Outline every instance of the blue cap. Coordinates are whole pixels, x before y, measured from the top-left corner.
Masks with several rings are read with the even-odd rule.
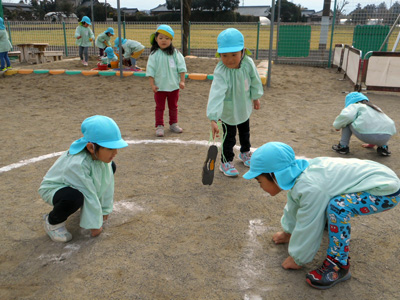
[[[279,142],[271,142],[265,144],[259,148],[252,154],[250,162],[250,170],[242,176],[246,179],[252,179],[264,173],[273,173],[280,188],[287,191],[293,187],[296,179],[309,165],[308,161],[303,159],[296,159],[294,151],[289,145]]]
[[[0,30],[4,30],[5,28],[4,22],[3,18],[0,17]]]
[[[99,115],[95,115],[84,120],[81,126],[81,130],[83,134],[83,137],[77,140],[72,143],[69,149],[69,153],[73,155],[78,153],[84,149],[88,142],[95,143],[103,147],[111,149],[118,149],[123,148],[129,145],[122,139],[119,127],[114,120],[108,117]]]
[[[172,40],[174,37],[174,32],[172,28],[168,25],[163,24],[163,25],[158,26],[158,27],[155,33],[151,34],[150,39],[150,44],[153,44],[155,37],[155,36],[157,32],[163,34],[167,36]]]
[[[369,101],[369,99],[363,94],[359,92],[351,92],[353,93],[349,93],[345,98],[345,108],[350,105],[364,100]]]
[[[89,17],[85,16],[84,16],[81,21],[82,22],[84,22],[88,24],[89,25],[91,25],[91,21]]]
[[[107,47],[105,50],[105,52],[107,55],[107,57],[111,59],[112,58],[115,56],[113,49],[111,47]]]
[[[109,33],[113,35],[114,35],[114,29],[112,27],[108,27],[106,31],[105,32],[105,33]]]
[[[220,33],[218,36],[217,40],[218,48],[217,52],[220,53],[225,53],[236,52],[240,51],[244,49],[244,38],[241,32],[238,30],[234,28],[228,28]]]
[[[114,47],[118,48],[116,49],[119,50],[119,37],[117,37],[114,41]],[[121,45],[125,44],[127,41],[127,39],[121,39]]]

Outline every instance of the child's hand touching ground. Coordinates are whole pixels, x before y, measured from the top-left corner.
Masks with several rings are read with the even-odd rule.
[[[274,234],[272,239],[275,243],[276,244],[288,243],[290,240],[291,234],[284,232],[278,232]]]

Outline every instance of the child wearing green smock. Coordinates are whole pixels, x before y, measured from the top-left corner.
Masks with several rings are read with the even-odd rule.
[[[281,265],[286,269],[299,269],[304,265],[312,261],[320,246],[325,226],[328,222],[329,245],[326,258],[321,267],[308,273],[306,277],[307,283],[316,289],[327,289],[351,277],[350,271],[349,248],[351,229],[351,218],[355,216],[362,216],[382,212],[392,208],[400,201],[400,181],[396,174],[386,166],[373,161],[366,160],[320,157],[308,160],[296,159],[293,149],[284,143],[276,142],[270,142],[257,149],[252,156],[249,170],[243,177],[247,179],[256,179],[262,189],[274,197],[283,190],[287,190],[287,201],[281,221],[283,231],[273,234],[273,240],[276,244],[289,243],[288,249],[289,255]]]
[[[8,34],[4,24],[4,20],[0,16],[0,61],[1,65],[0,67],[0,71],[5,71],[9,69],[11,69],[11,64],[10,60],[8,56],[8,52],[12,49],[12,46],[9,40]]]
[[[106,56],[105,56],[101,58],[102,63],[108,65],[108,67],[111,67],[111,62],[116,61],[118,61],[118,57],[115,54],[112,48],[111,47],[107,47],[104,51],[105,51]]]
[[[94,35],[92,31],[89,27],[91,25],[91,21],[89,17],[85,16],[84,16],[79,24],[76,29],[75,33],[76,43],[79,47],[79,55],[83,65],[88,67],[88,47],[90,47],[94,38]]]
[[[221,155],[221,164],[219,168],[222,173],[227,176],[235,177],[240,174],[233,164],[234,154],[233,149],[236,143],[236,131],[239,130],[239,138],[241,146],[239,157],[246,167],[249,167],[251,155],[250,146],[250,123],[249,119],[253,108],[257,110],[261,107],[259,99],[263,94],[263,89],[261,81],[255,65],[253,61],[247,54],[251,54],[244,46],[244,38],[239,30],[232,28],[228,28],[220,33],[217,40],[218,46],[217,56],[221,58],[214,71],[214,76],[209,95],[207,110],[207,116],[211,121],[211,126],[213,137],[218,136],[219,132],[217,123],[220,119],[223,124],[224,135],[223,146],[223,155]]]
[[[138,59],[143,52],[145,48],[141,43],[133,40],[127,39],[121,39],[122,50],[123,58],[123,64],[126,66],[137,68],[136,65],[136,59]],[[114,42],[114,46],[119,50],[119,38],[116,38]]]
[[[99,48],[99,55],[101,58],[104,54],[104,50],[108,47],[111,47],[110,39],[114,34],[114,30],[112,27],[108,27],[106,31],[103,32],[98,35],[95,41],[95,45]]]
[[[108,215],[113,211],[114,180],[114,174],[116,167],[113,161],[119,149],[129,145],[122,139],[117,123],[109,117],[97,115],[85,119],[81,126],[83,137],[73,142],[68,150],[61,155],[45,175],[39,189],[39,193],[45,202],[53,206],[52,212],[45,215],[45,231],[54,242],[68,242],[73,238],[66,228],[66,219],[81,207],[80,226],[91,231],[91,236],[97,236],[103,231],[103,222],[108,219]]]

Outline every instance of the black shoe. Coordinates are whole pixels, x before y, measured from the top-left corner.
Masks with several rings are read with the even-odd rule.
[[[391,154],[387,145],[383,145],[385,146],[379,146],[377,149],[377,153],[382,156],[390,156]]]
[[[347,280],[351,278],[351,274],[349,271],[350,263],[348,259],[348,265],[343,266],[333,258],[328,255],[320,268],[309,272],[306,276],[306,280],[309,285],[317,289],[327,289],[335,285],[340,282]]]
[[[340,144],[334,145],[333,144],[332,149],[338,153],[341,154],[348,154],[349,152],[349,147],[347,146],[343,146],[339,143]]]
[[[211,185],[213,181],[214,175],[215,161],[218,153],[218,149],[216,145],[211,145],[208,150],[207,155],[207,157],[203,165],[202,178],[202,183],[205,185]]]

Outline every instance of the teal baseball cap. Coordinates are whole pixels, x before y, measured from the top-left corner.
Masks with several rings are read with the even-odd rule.
[[[244,37],[242,33],[238,30],[234,28],[228,28],[220,33],[218,36],[217,40],[218,48],[217,52],[220,53],[238,52],[244,49]]]
[[[168,25],[163,24],[163,25],[158,26],[155,33],[152,33],[150,36],[150,44],[152,45],[154,41],[155,37],[155,36],[157,32],[163,34],[167,36],[172,40],[174,37],[174,32],[172,28]]]
[[[3,18],[0,17],[0,30],[4,30],[5,28],[4,22]]]
[[[351,92],[353,93],[349,93],[345,98],[345,108],[350,105],[364,100],[369,101],[369,100],[363,93],[357,92]]]
[[[117,37],[114,41],[114,47],[118,48],[116,49],[119,50],[119,37]],[[125,44],[127,41],[127,39],[121,39],[121,45]]]
[[[250,170],[242,176],[244,178],[250,180],[264,173],[273,173],[281,190],[290,190],[294,185],[296,178],[309,166],[309,162],[304,159],[296,159],[294,151],[289,145],[279,142],[269,142],[260,147],[252,154],[250,162]]]
[[[85,16],[84,16],[81,21],[82,22],[84,22],[88,24],[89,25],[91,25],[91,21],[89,17]]]
[[[108,47],[104,50],[107,55],[107,57],[111,59],[112,58],[115,56],[113,49],[110,47]]]
[[[109,34],[114,35],[114,29],[112,27],[108,27],[106,31],[104,32],[107,33],[111,33]]]
[[[88,142],[95,143],[103,147],[111,149],[118,149],[123,148],[129,145],[122,139],[119,127],[114,120],[108,117],[100,115],[96,115],[87,118],[82,122],[81,126],[81,130],[83,134],[83,137],[77,140],[72,143],[69,149],[69,153],[73,155],[78,153],[84,149]]]

